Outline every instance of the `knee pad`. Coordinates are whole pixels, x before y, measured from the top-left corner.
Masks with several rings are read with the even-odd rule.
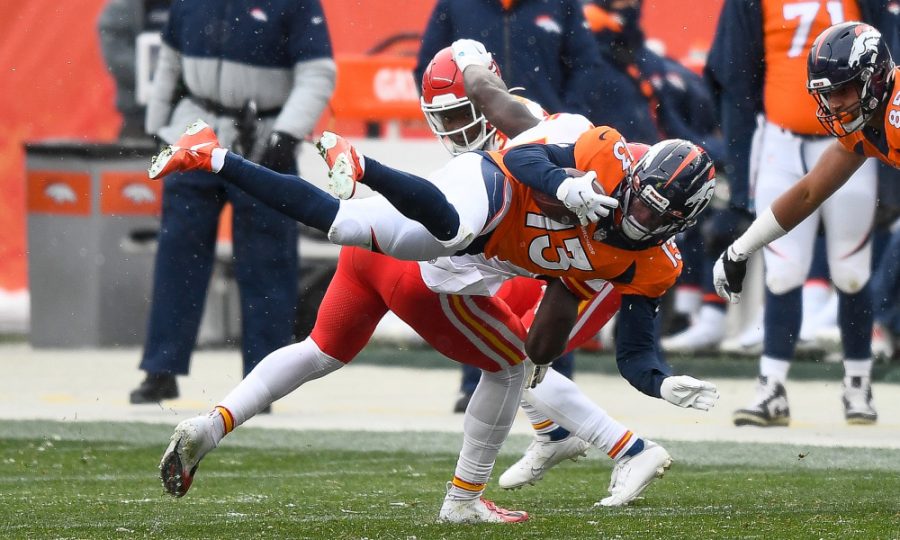
[[[806,281],[812,259],[812,243],[798,242],[796,237],[790,242],[784,242],[777,247],[780,251],[776,251],[776,248],[766,248],[764,255],[765,271],[764,276],[766,288],[774,294],[781,295],[802,286]]]
[[[845,264],[837,266],[832,266],[830,271],[831,275],[831,279],[835,287],[842,292],[848,294],[855,294],[862,290],[869,281],[871,274],[871,270],[869,265],[862,265],[855,267]]]
[[[372,249],[372,235],[370,225],[367,219],[360,213],[347,210],[347,205],[342,204],[328,232],[328,239],[333,243],[339,245],[361,247],[368,250]]]
[[[524,362],[517,364],[495,372],[484,371],[481,376],[495,380],[496,382],[505,386],[510,386],[523,385],[526,373],[525,364]]]
[[[766,270],[765,280],[766,288],[772,293],[778,295],[784,294],[803,285],[805,281],[805,275],[797,269],[781,268],[777,271]]]

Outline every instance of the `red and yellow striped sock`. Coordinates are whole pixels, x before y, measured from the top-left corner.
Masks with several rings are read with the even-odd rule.
[[[473,499],[479,497],[484,490],[486,485],[485,483],[474,483],[466,481],[456,476],[454,476],[450,484],[452,484],[448,493],[452,498],[463,499]]]
[[[224,435],[226,435],[232,431],[235,427],[235,423],[234,416],[228,408],[218,405],[214,409],[214,413],[219,413],[222,419],[224,428]]]

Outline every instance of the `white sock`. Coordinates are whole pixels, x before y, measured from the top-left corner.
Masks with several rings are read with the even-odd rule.
[[[791,362],[786,360],[778,359],[766,356],[762,356],[760,360],[760,375],[765,376],[770,381],[775,381],[784,384],[786,381],[791,364]]]
[[[343,363],[323,353],[311,339],[307,338],[301,342],[280,348],[266,356],[219,404],[233,414],[234,427],[239,426],[275,401],[291,392],[306,382],[320,378],[344,366]]]
[[[217,173],[221,170],[224,165],[225,157],[229,151],[224,148],[214,148],[211,153],[211,164],[212,172]]]
[[[851,360],[845,359],[843,362],[846,378],[853,377],[859,377],[870,378],[873,364],[873,360],[870,358],[865,360]]]
[[[535,438],[539,440],[550,441],[549,433],[560,427],[556,423],[545,414],[532,405],[526,400],[522,399],[519,405],[525,413],[529,420],[535,433]]]
[[[589,442],[606,453],[616,450],[616,455],[621,451],[627,450],[627,446],[616,449],[617,444],[629,430],[608,415],[605,410],[594,403],[582,393],[576,384],[551,368],[547,373],[543,381],[534,388],[526,391],[524,395],[525,400],[550,417],[574,435]]]
[[[485,485],[489,480],[497,455],[511,428],[516,415],[524,381],[525,372],[523,363],[495,373],[484,371],[467,408],[464,420],[464,439],[451,486],[447,494],[447,498],[470,500],[478,498],[484,490]]]

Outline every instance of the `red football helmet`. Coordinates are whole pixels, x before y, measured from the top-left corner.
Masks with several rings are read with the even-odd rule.
[[[423,75],[422,86],[421,107],[431,129],[451,154],[457,155],[467,151],[484,149],[494,135],[496,130],[474,106],[465,93],[462,73],[457,67],[450,47],[446,47],[437,53],[429,64]],[[489,69],[500,77],[500,71],[495,61]]]

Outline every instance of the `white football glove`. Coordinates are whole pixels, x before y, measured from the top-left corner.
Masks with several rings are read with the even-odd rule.
[[[715,289],[718,295],[733,304],[740,304],[743,281],[746,273],[747,261],[747,256],[735,252],[732,246],[729,246],[716,261],[713,270],[713,281]]]
[[[556,196],[568,209],[575,213],[582,225],[586,225],[591,222],[595,222],[604,217],[609,215],[611,209],[618,207],[618,200],[603,194],[599,194],[594,191],[593,184],[596,179],[596,171],[588,171],[585,175],[578,177],[569,177],[564,180],[557,189]]]
[[[713,407],[719,398],[719,394],[714,384],[684,375],[679,376],[671,376],[664,379],[660,391],[663,399],[680,407],[697,409],[707,411]]]
[[[451,47],[453,58],[460,72],[464,72],[467,66],[477,65],[490,68],[493,62],[491,53],[487,52],[484,46],[481,42],[470,39],[460,39],[453,42]]]

